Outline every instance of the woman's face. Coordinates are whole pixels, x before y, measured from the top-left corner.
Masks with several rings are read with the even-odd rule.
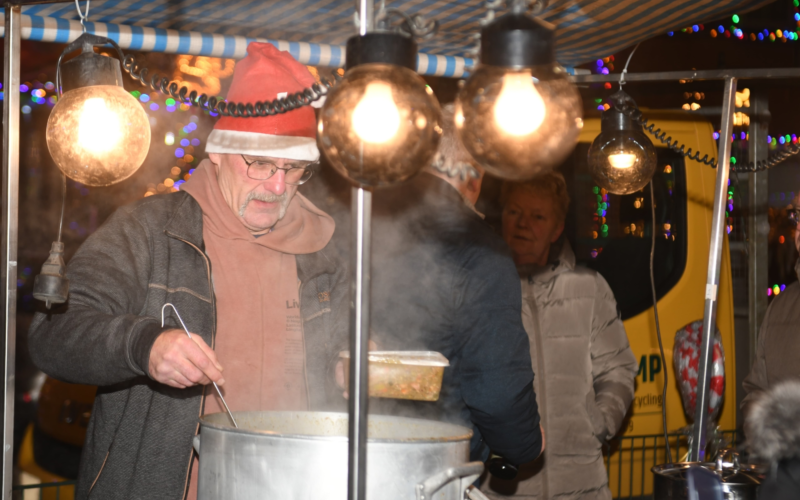
[[[502,216],[502,226],[503,238],[512,250],[514,260],[517,265],[527,264],[546,265],[550,247],[560,236],[564,228],[564,222],[559,219],[555,205],[555,201],[551,195],[518,188],[512,191],[504,208]]]

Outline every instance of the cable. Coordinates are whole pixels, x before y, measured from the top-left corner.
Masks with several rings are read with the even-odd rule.
[[[65,203],[67,192],[67,180],[66,176],[62,171],[62,181],[63,179],[62,188],[62,200],[61,213],[59,223],[58,237],[57,242],[61,243],[62,236],[62,232],[63,224],[65,209]]]
[[[619,83],[620,89],[621,91],[623,86],[626,83],[624,79],[628,69],[628,67],[633,55],[638,48],[641,42],[636,45],[629,55],[623,70],[622,70]]]
[[[701,153],[698,151],[693,153],[691,148],[686,149],[685,145],[669,136],[659,128],[658,129],[646,119],[638,108],[620,102],[616,109],[625,114],[663,144],[669,148],[685,157],[716,168],[717,164],[716,158],[710,158],[707,154],[700,158]],[[748,163],[741,166],[730,165],[731,172],[756,172],[768,169],[782,162],[793,155],[800,153],[800,143],[794,144],[764,160]]]
[[[86,5],[86,13],[81,12],[80,6],[79,4],[79,0],[75,0],[75,3],[83,33],[86,33],[86,29],[85,22],[88,19],[90,6],[90,1],[92,0],[87,0]]]
[[[657,306],[657,296],[655,287],[654,272],[654,258],[656,238],[656,226],[655,199],[653,183],[651,179],[650,183],[652,226],[651,230],[652,236],[650,258],[650,278],[653,301],[654,315],[657,337],[661,358],[662,372],[664,375],[664,383],[662,393],[662,421],[664,433],[668,463],[673,463],[668,434],[666,413],[668,378],[668,370],[666,364],[661,334]]]
[[[170,96],[181,104],[196,105],[224,116],[241,117],[246,118],[271,116],[284,113],[310,104],[327,95],[330,89],[336,85],[343,77],[336,72],[332,73],[333,81],[322,76],[320,83],[316,83],[302,91],[271,101],[251,103],[241,103],[218,101],[216,97],[209,98],[206,94],[199,94],[194,90],[190,91],[186,86],[179,88],[177,83],[172,82],[156,73],[148,79],[149,68],[141,68],[137,65],[135,56],[129,54],[124,56],[122,65],[125,71],[129,73],[132,78],[153,89]],[[114,41],[108,40],[110,44],[120,50]]]

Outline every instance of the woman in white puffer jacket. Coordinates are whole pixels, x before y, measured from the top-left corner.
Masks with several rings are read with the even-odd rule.
[[[634,380],[638,366],[629,344],[612,292],[603,277],[594,271],[575,266],[575,255],[562,235],[569,201],[564,177],[557,173],[551,173],[524,183],[505,185],[503,193],[503,237],[511,248],[521,279],[523,302],[522,317],[529,339],[541,420],[548,441],[547,448],[539,459],[522,467],[515,480],[505,481],[490,476],[481,489],[492,498],[608,500],[612,498],[602,457],[602,443],[618,431],[634,395]]]

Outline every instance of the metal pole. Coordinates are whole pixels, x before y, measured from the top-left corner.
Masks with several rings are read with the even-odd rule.
[[[348,500],[366,500],[368,407],[368,361],[371,236],[371,213],[372,193],[362,186],[352,188],[351,221],[351,232],[350,293],[351,297],[350,326],[350,366],[349,389]],[[357,11],[359,15],[359,34],[363,36],[374,29],[373,0],[357,0]]]
[[[716,322],[717,300],[723,242],[725,231],[725,204],[727,197],[731,143],[728,139],[732,132],[737,78],[726,78],[725,83],[722,110],[717,172],[713,209],[707,281],[706,287],[701,347],[697,380],[697,392],[693,434],[690,452],[690,461],[704,461],[708,418],[708,398],[713,350],[713,344]]]
[[[2,231],[0,250],[2,289],[1,295],[4,312],[4,339],[3,360],[5,381],[2,463],[3,469],[2,499],[12,499],[13,443],[14,421],[16,317],[18,224],[19,160],[20,74],[21,6],[5,3],[4,81],[2,178],[0,180],[0,188]]]
[[[767,310],[767,297],[765,291],[768,285],[768,235],[769,231],[768,210],[768,170],[748,174],[748,218],[747,222],[749,323],[749,356],[748,371],[755,359],[758,331]],[[766,141],[769,117],[768,101],[764,92],[755,91],[751,95],[751,106],[747,113],[751,118],[749,148],[749,160],[754,163],[768,158],[768,147]]]
[[[366,474],[368,382],[368,362],[369,308],[370,274],[371,206],[372,192],[362,187],[353,187],[352,192],[351,219],[351,268],[350,293],[351,297],[350,334],[349,420],[348,499],[353,500],[364,500],[366,496]]]
[[[625,73],[625,82],[666,81],[726,80],[730,78],[740,79],[800,78],[800,68],[765,68],[763,69],[733,69],[678,71],[637,73]],[[613,73],[606,75],[577,75],[569,77],[570,81],[577,83],[590,83],[619,82],[621,73]]]

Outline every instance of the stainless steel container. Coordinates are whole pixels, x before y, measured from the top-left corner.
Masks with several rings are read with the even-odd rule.
[[[680,463],[659,465],[652,468],[654,475],[654,500],[689,500],[686,473],[691,466],[699,465],[715,473],[720,478],[724,500],[757,500],[757,488],[760,484],[762,475],[759,469],[753,466],[739,464],[738,454],[732,453],[731,462],[724,462],[722,454],[715,463],[684,462]]]
[[[206,415],[200,419],[201,431],[194,444],[199,454],[198,500],[318,500],[345,500],[347,496],[347,448],[348,414],[312,412],[234,412],[239,429],[232,428],[228,415],[224,413]],[[472,430],[461,426],[433,421],[377,415],[369,418],[367,454],[367,499],[375,500],[462,500],[468,487],[484,469],[481,462],[467,463]]]

